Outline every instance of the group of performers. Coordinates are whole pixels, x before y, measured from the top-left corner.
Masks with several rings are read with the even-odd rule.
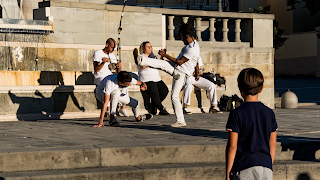
[[[130,106],[137,121],[140,122],[151,118],[159,111],[159,115],[169,115],[162,103],[169,91],[167,85],[162,81],[157,69],[162,70],[173,76],[171,98],[173,107],[176,118],[176,122],[170,125],[173,127],[184,127],[187,125],[184,118],[184,114],[191,114],[187,107],[190,103],[190,98],[192,90],[192,85],[208,91],[211,105],[208,113],[221,113],[217,105],[216,87],[214,83],[204,78],[200,77],[201,73],[199,70],[202,64],[202,60],[200,56],[200,47],[194,35],[194,27],[189,23],[181,23],[179,30],[179,36],[185,45],[177,58],[172,57],[163,50],[159,51],[160,58],[159,59],[153,54],[151,42],[146,41],[141,44],[139,50],[136,47],[133,52],[134,60],[137,65],[139,78],[138,80],[134,79],[129,72],[122,71],[121,64],[112,53],[116,45],[115,41],[111,37],[106,41],[106,45],[104,49],[96,51],[93,56],[95,84],[97,85],[96,90],[96,98],[103,103],[100,116],[99,123],[92,127],[99,127],[104,126],[103,122],[105,115],[110,116],[109,124],[112,126],[120,126],[115,117],[118,104],[122,104],[119,113],[127,117],[128,115],[125,109],[125,105]],[[139,115],[139,102],[128,96],[128,86],[135,85],[140,86],[141,93],[143,97],[145,107],[149,114]],[[179,94],[184,85],[185,86],[183,108],[179,99]],[[116,64],[117,74],[112,74],[110,66],[111,63]]]

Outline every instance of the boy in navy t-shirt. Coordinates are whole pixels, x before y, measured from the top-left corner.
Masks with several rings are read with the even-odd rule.
[[[262,74],[259,70],[252,68],[248,68],[241,71],[238,77],[238,86],[241,94],[245,101],[242,105],[230,112],[226,128],[228,132],[228,141],[226,149],[226,180],[233,179],[261,179],[272,180],[273,178],[272,165],[275,157],[277,133],[278,128],[273,111],[258,100],[258,96],[263,88],[264,79]]]

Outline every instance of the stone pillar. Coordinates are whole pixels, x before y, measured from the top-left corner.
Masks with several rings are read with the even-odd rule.
[[[253,42],[251,46],[260,48],[264,47],[271,48],[273,47],[273,20],[271,19],[252,19],[252,38]]]
[[[182,17],[183,22],[186,23],[188,22],[189,17]]]
[[[201,22],[202,18],[196,18],[196,34],[198,38],[199,43],[201,40],[202,42],[201,33]]]
[[[216,30],[214,24],[215,26],[215,18],[210,18],[209,21],[209,27],[210,37],[209,41],[214,42],[216,41],[214,35],[214,34]]]
[[[222,27],[223,37],[222,42],[229,42],[228,37],[228,30],[229,32],[228,25],[228,19],[223,19],[223,29]]]
[[[241,42],[240,37],[240,31],[241,33],[240,25],[241,19],[237,19],[236,21],[235,19],[235,42]]]
[[[169,35],[168,40],[175,40],[174,36],[174,32],[175,26],[174,28],[173,22],[174,16],[168,16],[168,29]]]

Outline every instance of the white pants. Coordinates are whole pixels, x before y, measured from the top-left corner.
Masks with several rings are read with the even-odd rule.
[[[253,167],[243,170],[239,172],[236,172],[234,176],[231,177],[231,180],[272,180],[273,178],[273,171],[270,169],[265,167],[259,166],[253,166]]]
[[[211,105],[213,104],[217,104],[217,102],[216,87],[214,83],[202,77],[200,77],[198,81],[196,81],[194,76],[190,76],[187,81],[186,84],[184,92],[184,96],[183,101],[184,105],[190,105],[190,99],[192,91],[192,85],[196,86],[197,87],[208,91]]]
[[[142,56],[142,61],[140,65],[143,66],[147,66],[158,69],[162,70],[166,72],[171,75],[173,74],[174,70],[174,66],[171,62],[163,60],[156,59],[154,58],[150,58]]]
[[[177,122],[181,123],[185,123],[184,114],[183,116],[182,106],[179,98],[179,94],[182,88],[186,82],[187,75],[184,73],[174,68],[174,63],[169,62],[169,61],[160,60],[152,58],[143,57],[142,61],[140,65],[143,66],[148,66],[154,68],[160,69],[168,73],[173,76],[172,87],[171,95],[172,105],[176,116]]]
[[[139,104],[137,100],[132,98],[128,96],[128,88],[120,88],[113,91],[110,96],[111,107],[111,111],[110,113],[111,115],[115,115],[116,114],[116,110],[118,103],[121,103],[122,105],[126,105],[130,106],[135,117],[138,117],[139,115]],[[98,89],[96,91],[96,98],[100,101],[104,103],[104,99],[105,95],[103,91],[104,90]]]

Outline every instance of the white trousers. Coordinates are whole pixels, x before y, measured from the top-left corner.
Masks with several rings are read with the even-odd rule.
[[[196,86],[197,87],[208,91],[211,105],[213,104],[217,104],[217,102],[216,87],[214,83],[202,77],[200,77],[198,81],[196,81],[194,76],[190,76],[187,80],[184,92],[184,96],[183,101],[184,105],[190,105],[190,99],[192,91],[192,85]]]
[[[171,75],[172,75],[174,71],[174,67],[173,64],[172,64],[168,61],[156,59],[154,58],[150,58],[142,56],[142,61],[140,65],[143,66],[147,66],[158,69],[162,70],[166,72]]]
[[[164,71],[173,76],[172,87],[171,95],[172,105],[176,116],[177,122],[181,123],[185,123],[184,114],[183,116],[182,106],[179,98],[179,94],[182,88],[186,82],[187,76],[186,74],[174,68],[174,64],[170,62],[162,60],[160,60],[152,58],[143,57],[142,61],[140,65],[143,66],[148,66],[154,68],[160,69]]]
[[[115,90],[114,90],[110,95],[111,109],[110,114],[115,115],[118,103],[121,103],[122,105],[126,105],[130,106],[135,117],[138,117],[139,115],[139,102],[135,99],[132,98],[128,96],[128,88],[120,88]],[[105,95],[103,91],[104,90],[98,89],[96,91],[96,98],[100,101],[104,103],[104,99]]]

